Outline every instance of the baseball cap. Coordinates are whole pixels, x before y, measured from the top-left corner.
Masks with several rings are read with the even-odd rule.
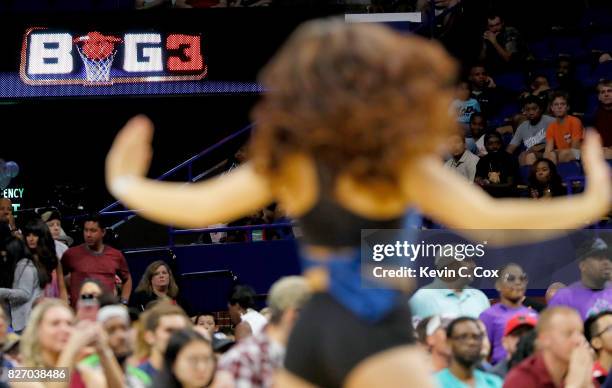
[[[581,261],[590,257],[605,257],[612,258],[612,252],[608,246],[605,241],[600,238],[596,238],[586,243],[582,248],[578,258]]]
[[[43,213],[42,212],[41,218],[43,222],[48,222],[52,220],[56,220],[56,219],[61,221],[61,216],[59,212],[54,210],[50,210]]]
[[[538,319],[535,314],[523,313],[519,313],[510,318],[507,322],[504,331],[504,336],[510,335],[513,331],[522,326],[526,326],[535,327],[537,323]]]

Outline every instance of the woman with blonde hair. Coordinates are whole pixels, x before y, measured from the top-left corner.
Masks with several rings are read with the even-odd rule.
[[[79,360],[80,351],[86,346],[94,342],[98,333],[97,327],[89,322],[81,324],[77,329],[74,325],[75,318],[71,309],[62,301],[55,299],[45,299],[34,308],[31,314],[26,328],[20,340],[20,352],[23,364],[20,366],[35,368],[67,368],[66,378],[64,382],[50,383],[19,383],[14,386],[51,387],[67,387],[70,374]]]
[[[450,110],[457,65],[440,46],[417,37],[402,36],[382,26],[371,24],[348,24],[341,20],[314,20],[299,27],[259,76],[266,91],[252,113],[257,126],[252,136],[251,160],[225,175],[192,185],[149,180],[145,177],[151,158],[152,123],[142,115],[130,120],[116,138],[106,160],[106,180],[111,193],[129,207],[140,210],[142,216],[158,222],[189,228],[225,222],[250,214],[276,201],[300,224],[303,234],[301,249],[306,275],[317,292],[302,311],[289,340],[284,371],[278,376],[278,387],[432,386],[422,355],[414,348],[409,308],[398,290],[361,287],[360,244],[361,229],[399,229],[406,214],[414,208],[447,227],[462,229],[540,229],[532,233],[496,233],[488,238],[497,242],[536,241],[562,232],[553,229],[581,227],[608,213],[611,192],[609,170],[603,157],[600,138],[594,133],[587,134],[583,147],[583,162],[589,183],[583,194],[544,203],[514,199],[495,200],[451,171],[444,169],[439,147],[458,129]],[[326,324],[318,324],[323,315]]]
[[[169,299],[175,301],[178,295],[179,290],[171,270],[167,264],[161,259],[150,264],[146,269],[136,289],[130,299],[129,305],[136,308],[140,311],[144,311],[149,303],[159,299]]]

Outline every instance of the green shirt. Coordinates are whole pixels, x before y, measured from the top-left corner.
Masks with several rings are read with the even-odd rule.
[[[126,377],[126,387],[131,388],[148,387],[152,385],[152,381],[150,377],[143,371],[131,365],[127,365],[127,368],[125,369]],[[96,353],[87,357],[79,363],[83,365],[89,367],[93,369],[101,369],[101,366],[99,357]]]
[[[501,388],[503,384],[503,380],[498,376],[475,369],[474,372],[475,388]],[[470,388],[470,386],[464,383],[451,373],[447,367],[434,375],[440,388]]]

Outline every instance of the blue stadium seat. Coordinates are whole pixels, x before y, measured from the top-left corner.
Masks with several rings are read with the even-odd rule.
[[[528,180],[531,168],[531,166],[521,166],[520,169],[520,174],[521,180],[524,184],[528,184]]]
[[[612,61],[608,61],[598,65],[594,70],[591,78],[592,78],[595,84],[601,79],[612,79]]]
[[[586,110],[585,108],[586,118],[591,118],[589,117],[594,116],[596,110],[599,104],[598,97],[596,93],[589,93],[587,97]],[[585,123],[586,126],[590,123]]]
[[[517,72],[509,73],[496,75],[494,79],[498,86],[512,92],[518,93],[524,91],[526,88],[525,81],[525,77],[522,73]]]
[[[610,25],[612,25],[612,14],[605,8],[602,9],[597,7],[595,7],[586,10],[583,16],[581,23],[582,27],[595,28],[597,29],[602,28],[609,28]]]
[[[553,48],[551,47],[551,43],[549,39],[546,38],[541,40],[529,43],[529,48],[531,52],[537,60],[548,60],[554,57]]]
[[[582,167],[580,163],[576,161],[560,163],[557,166],[558,172],[564,180],[570,178],[583,176],[583,172]]]
[[[591,76],[592,71],[592,67],[591,64],[585,63],[581,63],[576,66],[576,78],[581,81],[589,79]]]
[[[591,50],[602,51],[612,51],[612,34],[599,34],[592,36],[587,45],[587,48]]]
[[[579,37],[573,36],[572,37],[566,36],[556,37],[551,38],[551,44],[553,52],[555,56],[564,55],[568,55],[574,58],[578,58],[586,56],[589,53],[583,42]]]

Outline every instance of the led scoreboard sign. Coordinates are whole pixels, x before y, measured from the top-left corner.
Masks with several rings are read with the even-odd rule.
[[[97,31],[75,34],[64,31],[41,28],[30,28],[24,35],[21,57],[20,74],[21,80],[28,85],[75,85],[102,86],[117,83],[131,83],[202,80],[207,74],[207,67],[203,57],[201,35],[196,34],[144,32],[132,32],[121,34],[102,33]]]

